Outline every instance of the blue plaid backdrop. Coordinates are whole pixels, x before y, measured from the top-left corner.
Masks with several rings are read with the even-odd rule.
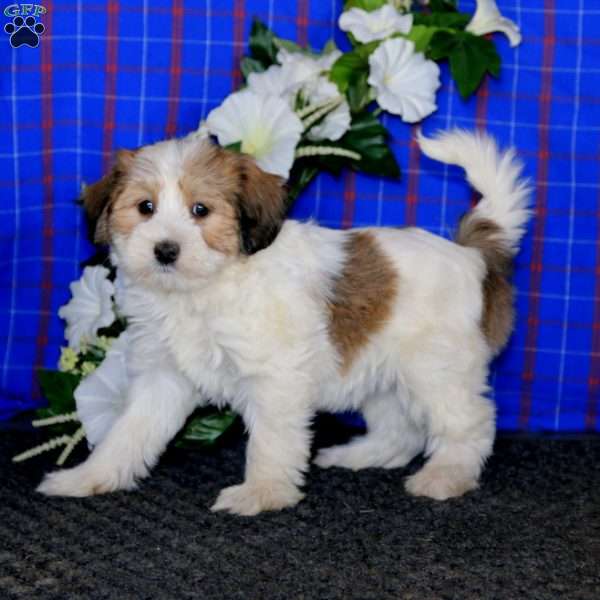
[[[40,18],[46,28],[38,48],[10,48],[8,36],[0,40],[0,261],[0,419],[43,403],[35,381],[35,367],[55,367],[64,331],[56,310],[69,298],[68,284],[80,274],[80,263],[90,255],[80,212],[74,203],[82,182],[93,182],[105,172],[115,148],[130,148],[189,131],[240,82],[238,59],[244,54],[251,20],[256,15],[282,36],[320,49],[328,39],[344,40],[335,26],[343,1],[288,0],[122,1],[41,1],[48,12]],[[600,126],[600,0],[500,0],[501,11],[522,26],[523,44],[512,50],[501,35],[497,39],[503,62],[500,79],[488,81],[471,101],[462,101],[443,67],[443,87],[438,99],[439,110],[424,123],[425,133],[455,125],[488,129],[503,144],[515,144],[526,163],[526,172],[536,186],[536,216],[518,259],[516,274],[518,323],[509,347],[494,365],[491,378],[501,428],[512,430],[600,430],[600,178],[598,169]],[[385,116],[404,178],[398,182],[347,173],[338,179],[322,174],[300,198],[293,212],[297,218],[315,217],[321,224],[336,227],[415,224],[447,237],[473,198],[458,168],[441,166],[421,156],[412,139],[412,127]],[[460,0],[461,9],[473,10],[473,0]]]

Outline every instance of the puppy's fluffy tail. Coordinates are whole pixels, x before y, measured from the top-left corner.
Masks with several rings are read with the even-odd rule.
[[[486,255],[494,248],[511,257],[518,251],[520,241],[525,231],[525,226],[531,215],[529,207],[530,188],[526,181],[521,178],[522,164],[516,159],[514,149],[500,152],[493,138],[483,133],[471,133],[457,128],[428,139],[419,132],[417,139],[422,151],[429,157],[448,164],[455,164],[465,169],[468,182],[483,196],[478,204],[462,218],[456,237],[456,242],[462,245],[480,248]]]
[[[463,216],[455,240],[458,244],[478,249],[485,261],[487,270],[483,283],[483,311],[481,317],[481,327],[492,353],[497,353],[506,343],[512,330],[514,318],[513,299],[513,289],[509,282],[513,261],[530,215],[529,203],[530,187],[521,177],[522,166],[515,156],[514,150],[500,152],[492,138],[482,133],[471,133],[459,130],[452,130],[428,139],[419,134],[418,141],[422,150],[427,156],[445,163],[460,165],[465,169],[468,181],[482,196],[478,204]]]

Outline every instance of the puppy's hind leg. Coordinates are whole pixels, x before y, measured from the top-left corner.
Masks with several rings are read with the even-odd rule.
[[[355,470],[373,467],[394,468],[403,467],[425,448],[425,439],[423,429],[411,420],[398,391],[392,391],[369,398],[364,404],[362,412],[367,424],[367,434],[353,438],[349,443],[320,450],[314,461],[319,467],[326,468],[335,466]]]
[[[459,496],[477,487],[480,473],[484,463],[491,453],[495,432],[495,410],[491,401],[478,392],[483,389],[483,378],[477,377],[479,385],[471,385],[464,381],[451,381],[446,373],[443,378],[431,377],[439,380],[433,385],[429,382],[416,389],[416,400],[428,404],[428,439],[426,453],[429,459],[421,470],[407,479],[406,488],[409,493],[418,496],[425,496],[439,500]]]
[[[182,426],[194,407],[192,384],[180,374],[163,366],[139,375],[133,380],[129,391],[127,407],[111,428],[105,439],[98,444],[85,462],[73,468],[56,471],[47,475],[36,490],[47,495],[81,497],[135,487],[138,480],[148,475],[149,471],[155,464],[168,443]]]

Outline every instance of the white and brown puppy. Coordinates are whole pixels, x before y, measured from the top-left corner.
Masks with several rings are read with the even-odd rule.
[[[125,410],[83,465],[49,474],[37,489],[48,495],[81,496],[132,488],[156,463],[164,449],[200,401],[228,405],[243,416],[249,435],[244,483],[222,490],[212,509],[248,515],[296,504],[303,496],[301,490],[310,455],[310,423],[316,411],[362,410],[369,431],[345,445],[321,450],[315,461],[320,466],[401,468],[423,450],[429,458],[424,467],[405,482],[408,492],[442,500],[476,488],[482,466],[492,449],[495,427],[495,407],[485,395],[489,360],[505,345],[513,324],[512,291],[507,279],[529,216],[527,186],[519,179],[521,170],[512,152],[499,153],[492,139],[455,130],[433,139],[419,138],[421,149],[432,158],[464,167],[470,182],[484,197],[462,220],[454,243],[418,229],[373,228],[341,231],[283,219],[285,194],[282,180],[261,171],[249,157],[224,150],[194,136],[119,153],[114,171],[86,191],[85,205],[98,220],[97,239],[111,244],[112,255],[125,282],[118,302],[128,319],[132,341],[128,356],[131,382]]]

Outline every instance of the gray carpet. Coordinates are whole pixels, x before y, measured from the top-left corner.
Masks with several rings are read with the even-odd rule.
[[[404,471],[371,470],[355,473],[342,470],[310,470],[306,499],[296,508],[246,519],[207,511],[221,487],[239,482],[243,467],[243,445],[238,434],[207,453],[169,449],[153,476],[138,491],[84,499],[48,499],[32,492],[50,459],[39,459],[20,466],[11,464],[10,456],[38,441],[33,433],[1,432],[0,437],[0,599],[152,599],[161,598],[327,600],[539,599],[596,600],[600,599],[600,438],[579,440],[500,439],[485,472],[481,489],[463,498],[445,503],[411,498],[403,490]],[[327,418],[318,422],[318,446],[349,434]]]

